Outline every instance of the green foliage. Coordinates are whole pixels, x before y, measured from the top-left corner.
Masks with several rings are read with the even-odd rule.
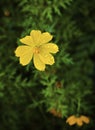
[[[94,63],[95,45],[95,40],[94,36],[95,32],[95,17],[94,10],[95,1],[93,0],[90,3],[89,0],[85,1],[81,0],[42,0],[16,0],[12,1],[8,0],[1,0],[0,3],[1,7],[0,16],[1,17],[0,24],[0,63],[0,126],[0,130],[22,130],[26,129],[53,130],[58,129],[63,130],[71,130],[82,129],[84,130],[95,129],[94,125],[95,115],[94,117],[95,101],[95,96],[94,80],[93,80],[95,76],[94,72],[95,61]],[[15,57],[14,52],[16,48],[20,43],[19,39],[24,36],[29,35],[30,31],[36,29],[43,31],[48,31],[54,36],[53,41],[55,43],[59,46],[59,51],[55,56],[55,64],[51,66],[47,66],[45,72],[40,72],[34,68],[32,62],[27,66],[24,67],[19,64],[18,58]],[[91,120],[90,124],[82,126],[81,128],[74,126],[72,127],[66,124],[66,120],[71,114],[76,115],[84,115],[89,116]],[[49,111],[53,108],[62,113],[62,119],[53,116]]]

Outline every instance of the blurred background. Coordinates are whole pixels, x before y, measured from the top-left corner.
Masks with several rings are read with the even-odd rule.
[[[0,130],[64,130],[95,130],[95,80],[94,82],[95,76],[95,17],[95,0],[83,0],[21,0],[0,0]],[[45,72],[40,72],[35,69],[32,62],[28,65],[24,67],[19,64],[19,59],[15,57],[14,51],[18,45],[20,45],[19,39],[29,34],[31,30],[37,30],[44,32],[49,32],[54,36],[52,41],[59,46],[59,52],[55,56],[55,64],[52,66],[47,66],[47,67]],[[76,115],[79,116],[84,115],[90,118],[89,124],[84,123],[81,127],[76,124],[72,126],[66,123],[66,119],[72,115]]]

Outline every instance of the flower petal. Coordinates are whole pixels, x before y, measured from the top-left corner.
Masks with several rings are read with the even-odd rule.
[[[27,65],[31,60],[33,56],[33,48],[32,48],[28,46],[21,46],[17,47],[17,49],[15,51],[15,55],[18,57],[20,57],[20,63],[23,65]]]
[[[26,55],[25,55],[21,57],[20,58],[20,64],[22,64],[24,66],[28,64],[29,64],[29,63],[31,60],[33,56],[33,54],[28,54]]]
[[[30,36],[25,36],[24,38],[20,39],[20,43],[21,42],[24,44],[34,47],[35,45],[35,44],[32,37]]]
[[[40,59],[38,54],[34,54],[34,55],[33,59],[35,68],[36,68],[41,71],[44,71],[45,69],[45,65]]]
[[[41,36],[41,31],[39,30],[32,30],[30,33],[31,36],[33,40],[36,45],[39,44],[40,40],[39,40]]]
[[[47,43],[52,40],[53,37],[50,33],[46,32],[45,33],[41,33],[43,34],[41,35],[39,41],[39,45],[41,45]]]
[[[80,116],[81,120],[87,124],[91,121],[90,120],[89,118],[85,116],[81,116],[81,118]]]
[[[46,33],[41,33],[41,31],[39,30],[33,30],[30,32],[31,38],[32,36],[34,43],[35,41],[35,44],[39,46],[40,45],[45,44],[43,43],[48,43],[52,38],[53,36],[49,34],[51,33],[45,32]]]
[[[40,52],[38,55],[39,55],[40,59],[43,63],[51,65],[54,64],[55,60],[54,62],[54,58],[51,54],[47,53]]]
[[[28,51],[31,51],[31,54],[33,52],[33,48],[29,46],[23,45],[19,46],[18,46],[15,51],[15,55],[18,57],[22,56],[23,55],[27,54]]]
[[[49,44],[45,44],[41,46],[41,49],[43,49],[48,52],[52,53],[56,53],[60,50],[58,50],[58,46],[56,44],[52,43],[47,43]]]
[[[82,126],[83,124],[82,120],[80,119],[82,118],[77,118],[77,124],[78,126]]]
[[[67,117],[66,123],[70,123],[68,124],[71,125],[71,126],[75,124],[76,124],[76,117],[73,115],[71,116],[68,118]]]

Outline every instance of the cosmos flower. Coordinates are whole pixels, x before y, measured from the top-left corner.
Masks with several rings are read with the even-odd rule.
[[[82,126],[84,122],[85,123],[87,124],[91,121],[90,120],[87,116],[82,115],[79,117],[75,117],[77,116],[73,115],[69,117],[68,117],[66,121],[66,123],[67,123],[72,126],[72,125],[77,124],[78,126]]]
[[[59,113],[56,109],[52,108],[49,112],[55,116],[61,118],[62,118],[62,115],[60,111]]]
[[[53,37],[50,33],[46,32],[42,33],[41,32],[40,30],[33,30],[31,31],[29,36],[25,36],[24,38],[20,39],[20,43],[21,42],[25,45],[18,46],[16,50],[15,51],[15,55],[20,58],[20,64],[22,64],[24,66],[28,64],[29,64],[33,57],[33,60],[35,68],[41,71],[44,71],[46,66],[46,64],[51,65],[53,65],[55,61],[54,62],[54,58],[51,53],[57,53],[58,51],[58,46],[55,44],[48,41],[51,41]]]

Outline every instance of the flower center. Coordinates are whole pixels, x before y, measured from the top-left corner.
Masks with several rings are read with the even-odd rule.
[[[39,49],[40,48],[36,47],[35,46],[34,53],[38,54],[39,53]]]

